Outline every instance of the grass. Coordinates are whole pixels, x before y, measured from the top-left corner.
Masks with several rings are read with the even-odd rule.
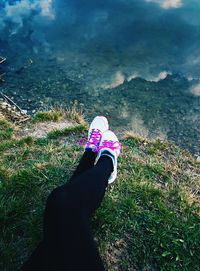
[[[48,121],[52,121],[56,122],[62,119],[67,119],[75,122],[82,125],[86,125],[86,123],[84,119],[82,111],[78,108],[76,104],[74,104],[71,106],[65,106],[61,104],[53,107],[48,111],[39,111],[35,113],[32,119],[32,122],[35,123]]]
[[[26,137],[25,137],[19,140],[13,139],[8,140],[6,141],[2,141],[4,142],[0,144],[0,152],[5,151],[7,149],[13,148],[18,146],[20,147],[21,145],[21,147],[27,144],[31,144],[35,141],[34,140],[32,137],[28,136]]]
[[[115,183],[109,187],[101,206],[93,216],[92,221],[95,237],[103,259],[108,270],[112,271],[116,270],[120,271],[137,270],[188,271],[199,270],[200,255],[199,251],[200,245],[200,211],[199,204],[200,164],[187,152],[167,142],[145,140],[129,133],[122,141],[123,149],[119,158],[118,177]],[[80,124],[68,129],[54,131],[48,134],[47,138],[37,139],[30,137],[19,139],[13,137],[14,131],[9,130],[11,135],[3,138],[0,145],[1,156],[0,161],[0,231],[1,257],[0,270],[5,271],[17,270],[21,264],[30,254],[42,237],[42,215],[44,210],[46,198],[55,187],[63,183],[69,178],[76,166],[82,154],[82,147],[76,144],[77,138],[86,136],[86,126]],[[0,122],[0,131],[6,134],[13,124]],[[67,136],[64,143],[62,136]]]
[[[10,124],[6,119],[2,118],[0,118],[0,141],[4,140],[9,139],[11,138],[14,130],[13,125]]]
[[[32,121],[36,123],[37,122],[52,121],[56,121],[54,122],[61,120],[59,119],[63,118],[63,112],[58,110],[52,110],[48,111],[42,111],[36,112],[34,116],[33,117]]]
[[[81,124],[71,127],[63,129],[60,129],[54,130],[48,133],[47,138],[54,139],[60,136],[66,136],[70,134],[75,133],[75,134],[79,133],[83,131],[86,131],[86,126]]]

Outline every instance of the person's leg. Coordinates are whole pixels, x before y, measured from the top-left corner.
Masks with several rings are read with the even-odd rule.
[[[84,152],[82,157],[76,169],[71,177],[69,181],[71,182],[74,178],[80,175],[85,171],[93,167],[96,157],[96,152],[93,152],[92,149],[88,148],[84,150]],[[32,254],[28,262],[24,266],[21,270],[39,270],[40,266],[38,266],[38,264],[40,265],[42,261],[43,263],[44,256],[45,246],[43,241],[39,243],[39,244]]]
[[[84,152],[82,157],[78,165],[71,178],[70,177],[70,181],[71,181],[75,178],[80,175],[85,171],[93,167],[95,162],[96,156],[96,152],[93,152],[92,149],[88,148],[84,150]]]
[[[103,198],[108,181],[111,182],[116,178],[116,169],[118,152],[115,154],[112,150],[116,148],[115,145],[117,138],[112,136],[111,132],[107,133],[100,133],[107,131],[108,127],[105,117],[98,116],[93,121],[90,126],[87,146],[91,147],[100,146],[101,150],[98,162],[94,167],[92,167],[95,157],[91,151],[86,151],[82,160],[71,180],[74,180],[62,186],[55,189],[48,198],[46,207],[44,223],[44,239],[22,269],[23,271],[40,270],[58,270],[79,271],[77,270],[100,271],[105,270],[101,261],[99,254],[92,236],[89,224],[89,217],[92,212],[98,208]],[[93,161],[89,161],[89,158],[93,159]],[[110,152],[109,156],[106,155]]]
[[[19,270],[22,271],[33,271],[37,270],[38,271],[43,271],[43,260],[44,262],[46,248],[43,241],[41,242],[40,242],[36,249],[33,252],[29,258],[23,265]]]
[[[90,168],[80,175],[73,179],[73,181],[55,189],[48,198],[46,207],[44,223],[44,239],[42,243],[38,248],[38,251],[34,252],[22,270],[42,270],[61,270],[76,271],[81,270],[94,271],[101,271],[105,270],[101,261],[99,254],[92,236],[89,221],[89,217],[94,210],[99,207],[104,195],[108,183],[108,179],[113,169],[113,164],[111,158],[106,156],[102,156],[94,167]]]
[[[108,121],[107,121],[106,117],[102,116],[96,116],[91,123],[88,132],[88,137],[87,139],[83,138],[79,139],[79,144],[84,145],[84,153],[81,159],[77,168],[73,174],[70,180],[71,181],[76,177],[78,176],[88,169],[93,167],[94,165],[95,160],[97,152],[91,151],[93,150],[98,146],[102,138],[103,133],[109,129]],[[84,143],[82,141],[83,139]]]

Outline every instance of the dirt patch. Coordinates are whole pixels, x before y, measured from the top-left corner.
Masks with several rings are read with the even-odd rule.
[[[16,138],[20,138],[28,136],[31,136],[35,138],[45,138],[49,132],[59,129],[60,130],[66,128],[68,128],[74,126],[74,122],[72,122],[68,120],[62,120],[58,122],[49,121],[42,123],[37,123],[31,126],[25,125],[27,126],[21,127],[17,132],[16,130],[15,136]]]
[[[116,241],[111,243],[108,245],[104,256],[106,261],[108,264],[108,271],[121,271],[123,267],[122,267],[121,263],[121,259],[125,259],[127,264],[128,263],[129,263],[126,270],[129,271],[135,271],[137,270],[131,263],[130,255],[128,255],[127,248],[127,244],[125,240],[124,239],[120,239]]]

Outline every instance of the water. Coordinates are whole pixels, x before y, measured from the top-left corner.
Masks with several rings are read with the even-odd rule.
[[[151,138],[158,136],[164,139],[169,140],[189,150],[194,154],[199,155],[200,149],[200,82],[199,78],[200,64],[199,52],[200,44],[199,19],[200,4],[193,0],[188,3],[183,1],[135,0],[130,1],[116,0],[110,0],[105,3],[101,1],[70,1],[52,0],[33,1],[24,0],[22,1],[2,1],[0,5],[0,55],[5,56],[8,60],[0,66],[0,74],[5,73],[4,78],[5,82],[0,82],[0,89],[22,107],[30,112],[34,110],[56,102],[69,104],[76,100],[89,120],[97,114],[105,114],[110,120],[112,128],[120,134],[125,130],[131,130],[143,136]]]

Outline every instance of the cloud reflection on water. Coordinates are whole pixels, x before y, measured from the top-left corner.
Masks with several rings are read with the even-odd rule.
[[[200,9],[200,3],[195,0],[188,1],[172,0],[109,0],[105,3],[99,0],[95,1],[90,0],[86,1],[76,0],[30,0],[12,1],[4,0],[0,5],[0,24],[1,38],[0,43],[6,40],[9,45],[7,49],[17,50],[19,53],[20,48],[32,47],[35,53],[47,52],[56,55],[66,51],[74,52],[75,54],[79,54],[79,61],[82,62],[82,56],[87,59],[92,66],[99,65],[104,73],[105,65],[110,66],[113,75],[119,71],[128,78],[133,74],[139,74],[146,78],[149,76],[155,77],[160,73],[164,71],[173,73],[179,72],[191,77],[200,77],[200,63],[199,59],[200,45],[200,19],[199,15]]]

